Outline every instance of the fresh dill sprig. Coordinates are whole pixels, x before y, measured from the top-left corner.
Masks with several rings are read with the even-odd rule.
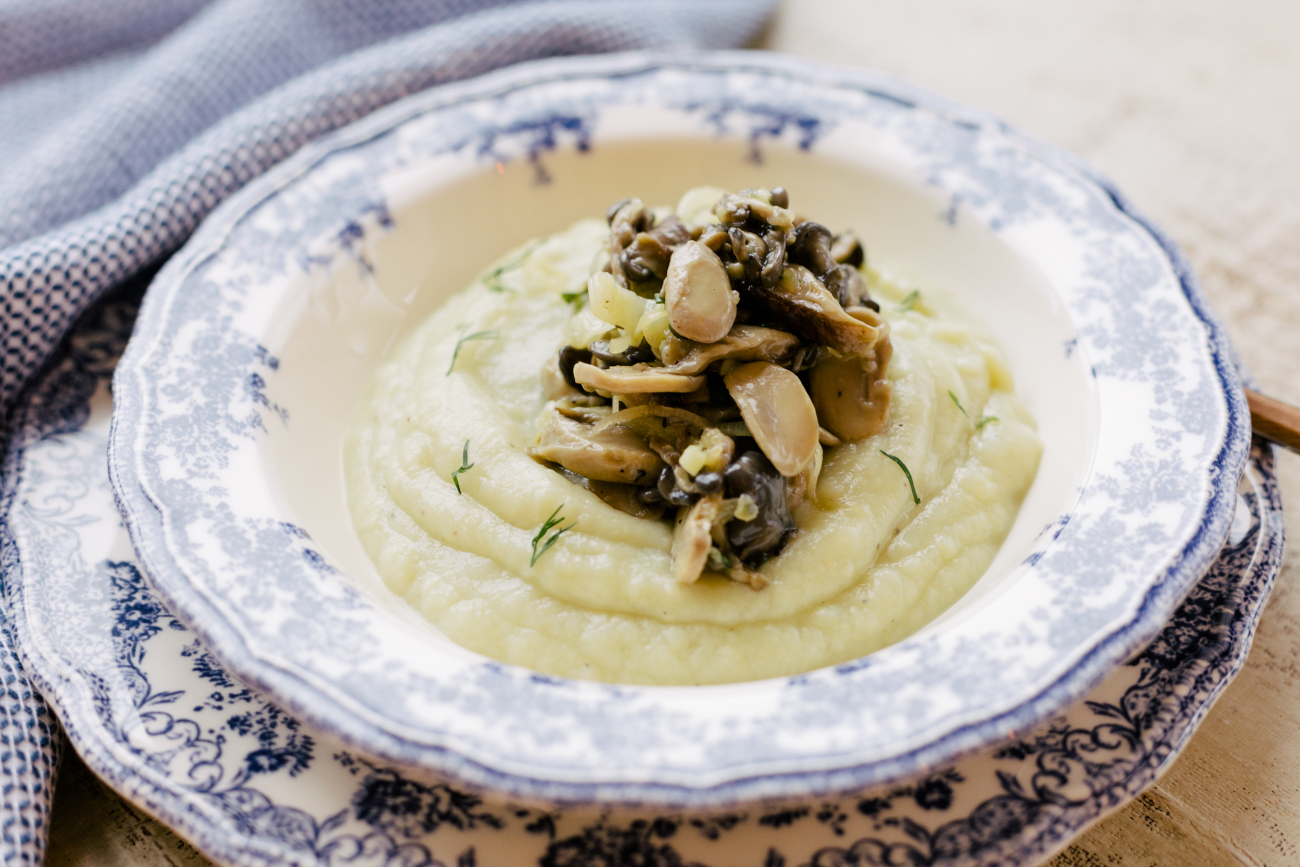
[[[576,520],[565,527],[561,527],[543,541],[543,537],[553,528],[563,522],[564,518],[559,513],[564,504],[563,503],[555,509],[544,523],[532,540],[533,553],[530,562],[530,567],[534,565],[537,561],[558,539],[562,534],[576,526]]]
[[[455,486],[458,495],[462,493],[458,476],[462,473],[466,472],[474,467],[475,463],[470,463],[468,457],[468,450],[470,441],[466,440],[464,445],[461,466],[452,473],[451,480]]]
[[[920,297],[920,289],[914,289],[908,293],[898,307],[899,311],[904,312],[912,310]]]
[[[963,415],[969,420],[969,416],[968,414],[960,402],[958,398],[952,390],[948,390],[948,394],[952,401]]]
[[[500,334],[494,330],[486,330],[467,334],[463,334],[458,340],[454,349],[450,364],[445,375],[449,375],[454,369],[459,353],[464,344],[470,341],[496,339]],[[465,330],[467,326],[462,325],[460,329]]]
[[[880,453],[891,460],[899,466],[905,475],[909,485],[914,502],[914,504],[919,505],[921,501],[917,494],[912,475],[903,461],[899,458],[880,449]]]
[[[524,262],[537,248],[544,241],[538,240],[529,245],[517,258],[503,265],[499,266],[482,279],[490,291],[499,292],[513,291],[505,285],[499,280],[504,274],[521,266]]]
[[[991,422],[999,421],[998,417],[990,416],[986,416],[977,423],[975,427],[977,431],[983,428],[987,424]]]

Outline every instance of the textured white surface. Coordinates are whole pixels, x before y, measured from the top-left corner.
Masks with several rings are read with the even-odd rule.
[[[1019,128],[1076,152],[1112,179],[1183,247],[1262,391],[1300,405],[1300,206],[1300,94],[1300,4],[1271,0],[1226,3],[1207,0],[1096,0],[1087,4],[1048,4],[1022,0],[802,0],[787,0],[764,45],[834,63],[880,67],[969,103],[994,111]],[[1251,658],[1173,770],[1142,799],[1094,828],[1052,862],[1052,867],[1203,865],[1290,865],[1300,862],[1300,596],[1293,586],[1300,563],[1291,553],[1262,622]],[[1283,453],[1278,460],[1284,497],[1292,504],[1300,492],[1300,458]],[[1292,539],[1300,533],[1300,520],[1292,510],[1288,523]]]

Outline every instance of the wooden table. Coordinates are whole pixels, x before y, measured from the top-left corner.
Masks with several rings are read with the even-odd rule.
[[[1263,392],[1300,405],[1300,50],[1293,44],[1300,31],[1300,5],[1290,0],[1100,0],[1072,5],[1025,0],[787,0],[761,45],[830,62],[879,67],[1000,115],[1021,129],[1075,151],[1111,178],[1182,245]],[[1300,864],[1300,595],[1292,585],[1300,566],[1293,553],[1288,556],[1244,670],[1216,706],[1174,768],[1139,800],[1097,825],[1049,863],[1053,867],[1159,867]],[[108,791],[71,755],[59,780],[48,856],[50,865],[205,865],[205,859],[167,830]],[[1300,490],[1300,458],[1288,453],[1278,459],[1282,490],[1289,503]],[[1300,532],[1300,510],[1288,515],[1288,531]]]

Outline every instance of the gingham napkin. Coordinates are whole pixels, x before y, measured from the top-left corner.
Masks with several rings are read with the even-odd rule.
[[[24,386],[57,346],[79,314],[104,293],[130,281],[145,280],[223,198],[311,140],[415,91],[480,74],[511,63],[552,56],[637,49],[740,47],[755,37],[773,8],[772,0],[216,0],[0,0],[0,402],[0,432]],[[21,669],[0,610],[0,668],[7,682],[0,712],[0,860],[38,864],[43,855],[58,734]]]

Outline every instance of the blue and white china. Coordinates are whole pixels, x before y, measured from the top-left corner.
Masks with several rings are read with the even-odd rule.
[[[759,801],[825,797],[844,811],[846,844],[892,814],[867,815],[838,794],[899,782],[1023,731],[1043,731],[1009,767],[1025,770],[1056,749],[1085,749],[1073,734],[1036,727],[1070,707],[1110,761],[1149,762],[1122,703],[1092,719],[1082,697],[1164,669],[1120,666],[1153,641],[1217,556],[1238,512],[1238,484],[1249,450],[1249,421],[1229,347],[1178,251],[1112,188],[1073,159],[984,115],[883,75],[755,54],[641,55],[543,61],[415,96],[307,148],[225,202],[155,279],[118,372],[108,458],[113,489],[144,573],[163,604],[226,672],[274,697],[321,737],[339,738],[386,768],[390,763],[507,798],[741,811],[757,818]],[[388,345],[507,248],[591,214],[630,192],[657,203],[705,181],[733,189],[780,183],[829,225],[854,227],[880,267],[952,293],[993,329],[1046,445],[1040,473],[996,562],[965,599],[916,635],[860,660],[794,677],[716,687],[644,688],[564,680],[493,662],[448,643],[386,591],[362,553],[347,519],[337,448],[360,389]],[[914,846],[935,852],[934,817],[899,819]],[[1044,781],[1008,779],[1006,797],[1031,801]],[[1075,772],[1040,770],[1073,787]]]
[[[1256,447],[1239,486],[1229,538],[1207,573],[1144,652],[1112,672],[1080,702],[1042,723],[952,764],[942,764],[895,784],[824,798],[792,799],[710,811],[656,810],[502,800],[428,774],[367,756],[267,701],[232,678],[201,639],[168,610],[147,585],[115,508],[104,467],[110,412],[108,372],[129,331],[134,303],[116,300],[95,310],[19,412],[7,493],[14,501],[5,539],[18,580],[7,582],[8,600],[27,668],[56,710],[75,749],[111,786],[226,865],[572,866],[651,864],[667,867],[842,867],[846,865],[1028,865],[1063,846],[1090,822],[1126,803],[1168,767],[1245,658],[1259,615],[1280,564],[1283,524],[1269,445]]]

